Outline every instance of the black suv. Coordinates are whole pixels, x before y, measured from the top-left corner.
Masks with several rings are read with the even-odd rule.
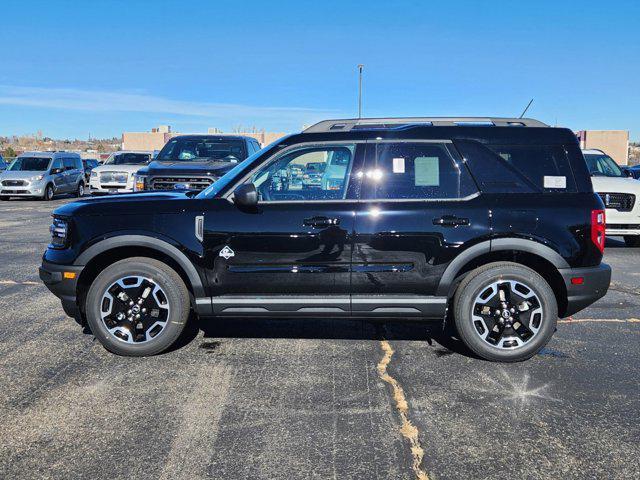
[[[260,150],[260,144],[253,138],[244,136],[224,135],[183,135],[174,137],[168,141],[151,164],[139,170],[136,176],[136,190],[187,190],[200,191],[206,188],[232,168],[249,156]]]
[[[179,337],[192,309],[201,317],[294,316],[321,317],[382,317],[453,320],[460,339],[474,352],[485,359],[510,362],[529,358],[547,343],[555,331],[557,318],[572,315],[606,294],[612,272],[602,261],[605,237],[604,205],[593,191],[588,170],[574,134],[568,129],[552,128],[530,119],[496,119],[406,118],[325,121],[276,142],[246,159],[202,192],[161,192],[84,200],[62,206],[53,213],[52,241],[45,253],[39,276],[60,299],[66,312],[87,321],[94,334],[110,352],[136,356],[156,354],[168,348]],[[311,164],[322,164],[322,176],[314,188],[305,188],[301,177]]]

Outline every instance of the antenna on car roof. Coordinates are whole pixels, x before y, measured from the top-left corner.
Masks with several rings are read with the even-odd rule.
[[[522,113],[518,118],[523,118],[523,117],[531,105],[534,100],[534,98],[532,98],[529,102],[526,107]]]

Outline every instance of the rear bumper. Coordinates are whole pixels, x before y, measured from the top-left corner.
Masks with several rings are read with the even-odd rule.
[[[560,312],[562,317],[567,317],[576,313],[592,304],[604,296],[608,290],[611,278],[611,269],[609,265],[602,263],[596,267],[559,269],[559,271],[564,280],[567,292],[567,307],[565,312]],[[582,278],[584,283],[577,285],[572,283],[572,278]]]
[[[61,300],[63,308],[66,314],[73,317],[77,312],[76,290],[78,279],[84,267],[82,266],[59,265],[43,260],[41,267],[39,269],[39,277],[48,289]],[[75,273],[74,278],[65,278],[64,272],[68,272]]]

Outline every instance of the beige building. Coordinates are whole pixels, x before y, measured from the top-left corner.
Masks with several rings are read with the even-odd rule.
[[[149,132],[124,132],[122,135],[122,150],[142,150],[147,151],[160,150],[170,138],[181,134],[182,133],[172,132],[170,126],[165,125],[154,128]],[[209,128],[207,133],[221,135],[237,135],[255,138],[263,147],[284,136],[286,133],[261,131],[230,133],[225,133],[213,128]]]
[[[629,132],[622,130],[585,130],[576,132],[582,149],[597,149],[603,151],[616,161],[620,165],[628,165],[629,141]]]
[[[160,150],[172,136],[178,135],[175,133],[171,133],[171,126],[161,126],[152,129],[150,132],[124,132],[122,135],[122,150],[140,150],[147,151]]]

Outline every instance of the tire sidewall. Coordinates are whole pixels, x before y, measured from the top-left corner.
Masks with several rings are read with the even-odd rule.
[[[83,182],[80,182],[77,187],[76,193],[78,198],[79,198],[83,197],[84,193],[84,186]]]
[[[45,191],[43,196],[44,200],[49,201],[53,200],[55,193],[55,192],[52,185],[50,184],[49,184],[45,187]],[[49,193],[49,192],[51,192],[50,196]]]
[[[157,267],[152,263],[137,261],[123,261],[113,264],[96,277],[89,290],[86,301],[86,307],[87,321],[95,337],[110,351],[121,355],[134,356],[144,356],[157,354],[171,346],[180,335],[188,318],[189,311],[188,294],[186,298],[186,306],[184,292],[180,292],[183,287],[186,292],[184,284],[178,286],[175,278],[167,272]],[[128,344],[119,340],[109,333],[101,318],[101,301],[106,289],[117,280],[127,276],[143,276],[152,279],[164,292],[169,302],[170,312],[167,324],[157,338],[141,344]]]
[[[470,278],[456,297],[454,308],[455,323],[462,340],[475,353],[485,359],[495,361],[511,362],[524,360],[533,356],[550,340],[556,329],[558,314],[557,301],[551,288],[545,280],[533,270],[523,266],[508,266],[500,267],[496,266]],[[534,338],[529,341],[523,346],[511,350],[501,349],[492,346],[483,340],[477,333],[473,324],[471,313],[475,299],[489,284],[500,280],[513,280],[521,282],[533,289],[540,301],[543,311],[543,316],[540,329]]]

